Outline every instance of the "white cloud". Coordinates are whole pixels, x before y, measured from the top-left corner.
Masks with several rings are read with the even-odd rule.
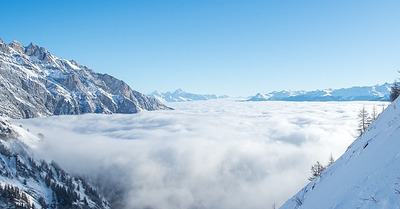
[[[103,181],[107,187],[114,184],[125,192],[125,197],[117,197],[129,208],[161,208],[165,209],[194,208],[233,209],[238,208],[271,208],[275,202],[278,207],[307,183],[311,165],[317,161],[326,162],[331,153],[336,157],[342,154],[356,136],[357,117],[358,111],[363,105],[372,110],[373,102],[240,102],[229,100],[212,100],[199,102],[171,103],[176,111],[166,111],[144,112],[132,115],[98,115],[62,116],[24,120],[16,120],[15,124],[22,124],[31,130],[45,134],[46,140],[37,150],[38,155],[47,159],[52,159],[68,170],[77,173],[91,175]]]

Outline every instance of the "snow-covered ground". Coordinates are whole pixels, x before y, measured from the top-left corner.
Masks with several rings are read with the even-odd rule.
[[[399,171],[400,165],[400,153],[399,149],[400,145],[400,108],[400,99],[397,99],[370,125],[364,133],[354,141],[340,158],[283,205],[280,209],[308,209],[319,208],[342,209],[354,208],[363,209],[377,208],[378,209],[396,209],[400,208],[400,175]]]
[[[132,115],[101,115],[93,114],[69,116],[60,116],[12,121],[17,125],[21,124],[35,134],[42,133],[46,139],[35,148],[39,156],[57,161],[64,169],[74,172],[92,175],[111,185],[115,185],[123,189],[127,195],[120,198],[131,208],[143,208],[147,206],[153,208],[223,208],[236,209],[249,208],[256,209],[278,207],[303,187],[308,181],[311,165],[318,161],[326,164],[331,153],[336,159],[341,155],[357,136],[357,114],[364,105],[371,113],[374,104],[379,112],[389,103],[375,102],[240,102],[233,99],[219,99],[215,100],[166,104],[176,109],[172,111],[143,112]]]

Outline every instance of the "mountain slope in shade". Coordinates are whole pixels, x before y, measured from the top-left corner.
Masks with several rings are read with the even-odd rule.
[[[108,202],[86,178],[75,176],[68,173],[61,168],[54,162],[49,163],[43,160],[35,158],[30,149],[40,143],[40,137],[34,136],[28,131],[20,127],[10,124],[4,117],[0,117],[0,208],[24,208],[28,209],[35,208],[71,208],[80,209],[86,208],[107,209],[111,207]]]
[[[0,38],[0,112],[13,118],[29,118],[43,116],[70,114],[97,113],[136,113],[142,110],[147,110],[170,109],[156,100],[131,89],[126,83],[107,74],[100,74],[85,66],[79,64],[71,59],[71,61],[56,57],[42,47],[39,47],[32,43],[26,47],[16,41],[6,44]]]
[[[329,89],[310,91],[290,91],[286,90],[280,91],[276,91],[269,93],[265,94],[259,93],[246,101],[389,101],[391,84],[386,83],[382,85],[368,86],[359,87],[359,86],[349,88],[335,89]]]
[[[283,205],[280,209],[301,209],[324,208],[338,209],[351,208],[376,208],[385,209],[400,208],[400,148],[400,100],[397,99],[370,125],[365,133],[359,137],[350,145],[345,153],[334,163],[324,171],[321,175],[311,182]]]
[[[151,92],[148,96],[155,98],[161,102],[181,102],[190,101],[205,100],[222,98],[226,98],[229,96],[218,96],[214,94],[202,95],[204,94],[195,94],[186,92],[181,89],[177,89],[176,91],[172,92],[170,91],[163,93],[157,91]]]

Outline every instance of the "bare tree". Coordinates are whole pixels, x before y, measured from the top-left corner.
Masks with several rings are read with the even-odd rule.
[[[332,153],[331,153],[329,158],[327,167],[328,167],[334,163],[335,161],[332,155]]]
[[[369,119],[369,115],[365,108],[365,106],[363,106],[358,115],[359,122],[358,129],[359,133],[360,131],[360,135],[364,133],[370,122]]]
[[[378,115],[376,105],[374,105],[372,111],[371,117],[373,121],[376,120],[376,119]]]

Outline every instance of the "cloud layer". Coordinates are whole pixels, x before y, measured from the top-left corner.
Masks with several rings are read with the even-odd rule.
[[[103,183],[105,189],[116,198],[127,208],[181,209],[194,208],[232,209],[253,208],[272,208],[273,203],[279,206],[307,183],[311,165],[317,161],[326,162],[331,152],[337,159],[357,135],[357,114],[363,105],[372,110],[374,103],[380,111],[383,103],[361,102],[241,102],[230,100],[211,100],[198,102],[172,103],[176,111],[166,111],[144,112],[132,115],[100,115],[92,114],[76,116],[60,116],[13,121],[17,124],[22,124],[33,132],[44,134],[45,139],[36,151],[39,156],[50,160],[54,160],[71,172],[93,176]]]

